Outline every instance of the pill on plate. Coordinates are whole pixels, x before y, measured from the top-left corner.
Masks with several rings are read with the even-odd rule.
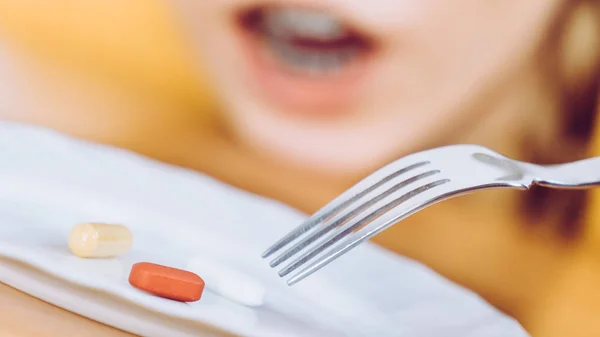
[[[252,307],[259,306],[265,303],[266,290],[265,286],[257,279],[252,276],[233,268],[229,267],[223,263],[211,258],[201,257],[197,257],[190,260],[186,267],[190,271],[198,273],[203,277],[206,282],[206,287],[210,290],[230,300],[242,305]]]
[[[203,279],[194,273],[184,270],[147,262],[141,262],[133,265],[129,276],[129,283],[133,286],[139,289],[157,296],[182,302],[191,302],[198,301],[201,297],[204,289],[205,283]]]
[[[73,226],[68,239],[68,246],[72,253],[80,257],[87,258],[102,258],[115,257],[126,253],[132,245],[133,240],[131,231],[126,226],[114,224],[90,223],[84,223]]]

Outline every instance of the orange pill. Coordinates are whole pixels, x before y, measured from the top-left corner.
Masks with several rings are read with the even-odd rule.
[[[194,302],[200,299],[204,289],[205,283],[203,279],[192,272],[156,264],[147,262],[141,262],[133,265],[129,276],[129,283],[134,287],[157,296],[183,302]]]

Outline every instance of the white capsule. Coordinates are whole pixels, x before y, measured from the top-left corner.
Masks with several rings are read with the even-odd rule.
[[[190,260],[186,268],[188,270],[198,274],[204,279],[206,288],[228,299],[244,306],[255,307],[264,304],[266,292],[266,289],[259,280],[249,275],[229,267],[212,259],[197,257]]]
[[[68,245],[71,252],[77,256],[84,258],[106,258],[119,256],[127,252],[132,245],[133,241],[132,234],[128,228],[122,225],[91,223],[84,223],[73,226],[68,239]]]

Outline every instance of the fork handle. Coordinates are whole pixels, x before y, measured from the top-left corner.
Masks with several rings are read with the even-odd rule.
[[[570,189],[582,189],[600,186],[600,157],[594,157],[569,163],[554,165],[543,166],[538,178],[534,180],[536,184],[553,188]]]

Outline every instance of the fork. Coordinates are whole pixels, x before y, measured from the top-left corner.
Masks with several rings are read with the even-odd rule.
[[[435,203],[479,190],[494,188],[508,188],[526,190],[535,185],[561,189],[584,189],[600,185],[600,156],[564,164],[543,166],[511,159],[483,146],[466,144],[441,147],[411,154],[392,162],[363,179],[330,202],[289,233],[275,243],[261,255],[265,259],[279,252],[270,262],[270,267],[277,267],[292,259],[278,271],[280,277],[290,276],[287,282],[290,286],[307,277],[365,241],[407,217]]]

